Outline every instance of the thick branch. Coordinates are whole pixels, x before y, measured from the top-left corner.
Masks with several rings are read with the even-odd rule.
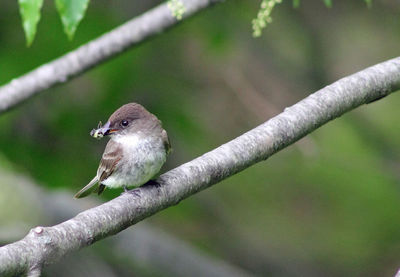
[[[106,248],[108,255],[104,256],[97,249],[91,248],[89,252],[76,253],[43,271],[48,276],[84,276],[117,276],[111,273],[111,267],[120,266],[121,260],[117,257],[123,257],[123,263],[126,268],[131,268],[136,265],[140,265],[139,273],[146,269],[168,276],[202,276],[225,277],[240,277],[251,276],[245,270],[217,258],[208,256],[180,239],[170,234],[165,233],[144,222],[105,241],[100,248]],[[6,205],[18,200],[25,201],[24,205],[31,208],[35,213],[34,219],[29,219],[29,222],[46,222],[46,224],[53,224],[64,221],[89,208],[99,205],[100,199],[94,197],[85,201],[77,201],[71,197],[70,192],[66,191],[49,192],[42,189],[30,179],[9,170],[4,170],[0,166],[0,186],[3,194],[13,189],[13,200],[0,203],[0,217],[10,211]],[[18,223],[11,221],[0,224],[0,243],[19,239],[25,232],[27,223],[25,213],[18,212]],[[278,272],[282,271],[280,265],[273,264]],[[81,272],[83,267],[85,272]]]
[[[400,58],[396,58],[374,66],[338,81],[320,90],[294,105],[272,119],[229,142],[203,155],[160,176],[158,180],[159,186],[147,185],[124,194],[102,205],[83,212],[71,219],[53,227],[35,227],[24,239],[0,248],[0,275],[5,276],[17,273],[29,272],[33,275],[40,271],[42,266],[55,261],[72,251],[89,245],[108,236],[115,234],[157,212],[175,204],[191,195],[204,189],[258,162],[266,159],[283,148],[293,143],[327,122],[359,106],[381,98],[398,89],[400,84]]]
[[[41,66],[1,87],[0,88],[0,113],[4,112],[34,95],[57,84],[62,83],[75,76],[114,56],[173,26],[178,22],[173,16],[166,3],[164,3],[133,19],[113,30],[67,54],[53,61]],[[181,0],[185,8],[184,18],[188,17],[220,0]]]

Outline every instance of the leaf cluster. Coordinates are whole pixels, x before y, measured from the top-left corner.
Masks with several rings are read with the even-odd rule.
[[[85,15],[90,0],[54,0],[55,5],[64,27],[64,31],[70,40],[72,40],[79,24]],[[43,0],[18,0],[24,30],[27,42],[27,46],[30,46],[33,42],[41,16],[41,9],[43,5]],[[272,21],[271,13],[276,5],[282,2],[282,0],[262,0],[261,5],[256,18],[252,20],[253,37],[260,37],[263,29]],[[172,14],[177,20],[181,20],[186,9],[180,0],[169,0],[168,5]],[[332,7],[332,0],[323,0],[324,3],[328,8]],[[300,4],[300,0],[293,0],[293,7],[297,8]],[[364,0],[369,8],[372,4],[372,0]]]
[[[256,37],[260,37],[262,33],[262,29],[264,29],[268,24],[272,22],[272,19],[271,14],[273,10],[276,5],[282,2],[282,0],[262,0],[261,5],[256,18],[252,20],[253,36]],[[332,6],[332,0],[323,0],[323,1],[326,6],[326,7],[331,8]],[[300,0],[293,0],[293,6],[294,8],[298,8],[300,4]],[[369,8],[372,4],[372,0],[364,0]]]
[[[90,0],[54,0],[54,3],[57,10],[61,19],[64,29],[65,33],[71,41],[79,24],[83,18],[87,9]],[[28,47],[32,44],[36,34],[38,24],[41,18],[41,9],[43,5],[43,0],[18,0],[20,13],[21,15],[24,30],[27,43]]]

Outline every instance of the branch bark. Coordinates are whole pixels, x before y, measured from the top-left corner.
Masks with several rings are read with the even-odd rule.
[[[4,112],[42,91],[72,78],[126,50],[179,23],[172,15],[171,11],[166,2],[133,19],[96,39],[61,57],[53,61],[41,66],[1,87],[0,88],[0,113]],[[182,18],[186,18],[220,0],[180,0],[186,8]]]
[[[37,227],[32,229],[26,237],[19,241],[0,248],[0,276],[12,276],[28,273],[28,276],[37,276],[44,265],[54,262],[70,252],[90,245],[99,240],[117,233],[163,209],[177,204],[182,200],[260,161],[265,160],[273,154],[293,143],[322,125],[348,111],[386,96],[400,88],[400,57],[373,66],[342,79],[320,90],[292,106],[287,108],[280,114],[266,122],[231,141],[201,156],[162,175],[157,179],[158,185],[149,184],[122,195],[104,204],[81,213],[69,220],[51,227]]]

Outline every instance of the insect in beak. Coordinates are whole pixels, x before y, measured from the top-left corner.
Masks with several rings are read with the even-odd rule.
[[[97,127],[97,129],[93,129],[90,133],[91,136],[97,139],[101,139],[103,137],[111,134],[117,131],[117,129],[112,129],[110,128],[110,124],[109,120],[103,127],[101,122],[102,121],[100,121]]]

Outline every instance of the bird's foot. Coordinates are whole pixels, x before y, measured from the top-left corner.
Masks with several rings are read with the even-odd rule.
[[[128,187],[124,185],[123,187],[124,191],[123,193],[127,193],[135,195],[136,197],[140,197],[141,196],[140,194],[140,190],[138,189],[128,189]]]

